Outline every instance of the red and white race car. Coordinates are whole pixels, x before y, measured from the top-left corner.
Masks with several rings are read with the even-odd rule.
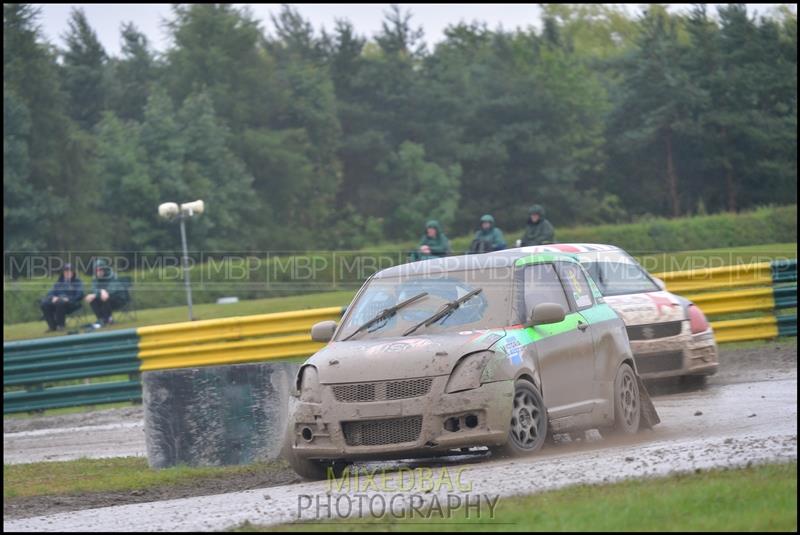
[[[561,252],[575,255],[593,278],[603,294],[605,301],[618,313],[625,323],[639,374],[646,379],[680,376],[686,382],[702,383],[708,375],[716,373],[719,365],[717,347],[711,326],[698,306],[684,298],[666,291],[664,283],[651,275],[633,258],[623,250],[614,246],[598,244],[554,244],[521,248],[526,252]]]

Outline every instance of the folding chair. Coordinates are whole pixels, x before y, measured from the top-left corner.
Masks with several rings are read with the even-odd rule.
[[[126,276],[118,278],[119,281],[123,286],[127,302],[118,309],[114,311],[114,314],[118,314],[127,321],[136,321],[137,317],[136,314],[136,310],[133,298],[132,286],[133,282],[131,276]]]

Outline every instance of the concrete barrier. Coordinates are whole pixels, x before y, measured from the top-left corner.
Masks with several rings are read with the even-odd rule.
[[[164,468],[178,465],[209,466],[243,464],[274,459],[279,456],[285,429],[289,396],[300,363],[288,361],[267,361],[269,362],[190,368],[145,372],[142,376],[146,443],[148,460],[151,468]]]

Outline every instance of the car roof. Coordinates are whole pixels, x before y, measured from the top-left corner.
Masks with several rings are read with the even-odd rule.
[[[460,271],[476,269],[498,269],[517,265],[520,260],[526,259],[531,263],[557,260],[577,263],[575,256],[559,251],[529,251],[530,248],[514,248],[488,253],[442,257],[408,263],[384,269],[375,274],[374,278],[395,277],[401,277],[443,272],[444,271]]]
[[[531,253],[540,253],[544,252],[577,254],[584,253],[615,251],[623,251],[619,247],[605,244],[581,243],[561,243],[546,245],[530,246],[519,248],[520,250]]]

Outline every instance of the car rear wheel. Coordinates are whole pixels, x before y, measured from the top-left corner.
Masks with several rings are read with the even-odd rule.
[[[621,434],[632,434],[638,432],[641,415],[641,399],[636,377],[632,368],[627,363],[623,363],[618,370],[615,380],[614,397],[615,423],[614,427],[615,431]]]
[[[542,397],[534,385],[525,380],[518,380],[515,385],[511,418],[507,442],[503,445],[492,449],[494,455],[505,457],[517,457],[531,454],[539,450],[545,442],[548,432],[547,414]]]

